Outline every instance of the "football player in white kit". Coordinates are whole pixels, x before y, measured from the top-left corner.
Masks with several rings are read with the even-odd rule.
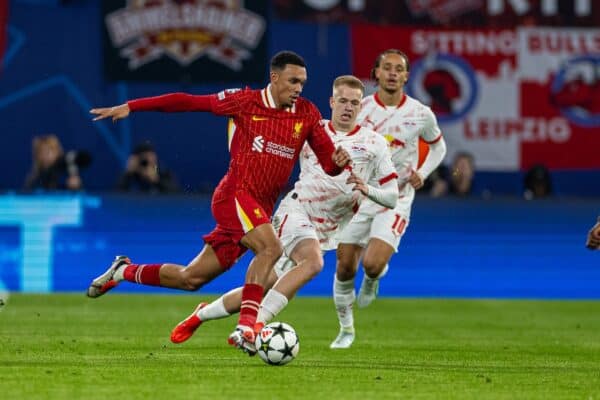
[[[271,275],[268,287],[272,287],[262,301],[258,312],[256,331],[281,311],[300,288],[320,272],[323,266],[322,252],[336,248],[335,234],[350,221],[363,197],[383,208],[395,208],[399,194],[397,174],[391,159],[387,143],[383,137],[370,129],[356,125],[356,119],[360,110],[364,89],[362,82],[356,76],[340,76],[334,82],[331,100],[332,121],[324,121],[325,127],[336,146],[341,146],[350,153],[352,163],[348,170],[335,177],[327,175],[322,169],[315,155],[307,145],[300,154],[301,174],[293,189],[281,202],[273,218],[273,224],[286,252]],[[241,288],[236,288],[209,304],[201,303],[193,313],[175,327],[170,338],[175,343],[181,343],[190,337],[202,322],[227,316],[239,311],[241,299]],[[247,348],[248,353],[252,353],[253,349]]]
[[[392,159],[399,177],[400,197],[394,209],[384,208],[369,200],[363,201],[357,214],[339,235],[338,240],[336,275],[334,279],[334,301],[340,325],[338,337],[331,343],[330,348],[348,348],[353,343],[355,336],[352,308],[355,298],[359,307],[365,307],[373,301],[377,294],[380,279],[387,271],[389,261],[398,248],[401,239],[410,221],[411,206],[417,189],[423,186],[424,179],[442,162],[446,152],[446,146],[432,110],[404,93],[404,86],[409,76],[409,60],[403,52],[390,48],[377,57],[371,76],[379,84],[376,94],[363,98],[361,111],[357,120],[360,125],[372,129],[380,134],[387,140]],[[365,274],[357,299],[355,294],[354,281],[361,255]],[[418,167],[419,136],[429,145],[429,151],[422,165]]]

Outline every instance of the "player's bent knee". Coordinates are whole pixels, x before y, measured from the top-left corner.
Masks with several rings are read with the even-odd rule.
[[[183,275],[181,290],[182,289],[188,291],[197,291],[209,281],[205,277],[192,275],[192,274],[187,273]]]
[[[318,257],[312,258],[308,260],[307,261],[306,265],[307,267],[307,271],[310,276],[311,279],[317,275],[321,272],[324,266],[324,262],[322,257],[320,256]]]
[[[353,279],[356,273],[356,268],[353,262],[347,262],[339,261],[339,259],[336,268],[336,274],[338,278],[342,281]]]
[[[363,267],[366,273],[371,277],[379,275],[383,270],[388,262],[387,258],[381,257],[371,257],[363,259]]]
[[[273,264],[284,254],[284,250],[281,244],[277,241],[268,245],[263,249],[259,251],[257,255],[264,257],[273,262]]]

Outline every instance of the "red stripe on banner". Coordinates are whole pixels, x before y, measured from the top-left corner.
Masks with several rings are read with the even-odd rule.
[[[477,69],[489,75],[498,75],[501,62],[509,59],[510,65],[515,66],[515,53],[513,47],[505,46],[506,42],[516,40],[516,32],[512,29],[471,29],[467,30],[451,29],[439,29],[429,28],[425,29],[394,26],[387,26],[364,24],[354,24],[351,28],[353,74],[362,79],[370,78],[370,74],[377,56],[385,50],[392,48],[400,50],[406,53],[412,63],[432,52],[450,54],[468,59],[470,64]]]
[[[4,62],[3,63],[4,57],[4,53],[6,48],[7,40],[7,35],[8,13],[8,0],[0,0],[0,70],[2,69]]]

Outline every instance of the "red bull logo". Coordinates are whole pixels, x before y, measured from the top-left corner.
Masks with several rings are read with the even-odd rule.
[[[402,141],[396,138],[392,135],[390,134],[386,134],[388,135],[384,135],[384,136],[388,143],[388,146],[391,148],[397,148],[401,147],[401,148],[405,147],[405,143]]]

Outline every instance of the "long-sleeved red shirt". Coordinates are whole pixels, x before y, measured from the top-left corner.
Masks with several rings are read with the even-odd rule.
[[[342,170],[336,166],[331,157],[334,150],[334,145],[321,124],[321,115],[314,104],[300,97],[292,109],[283,110],[275,108],[267,89],[257,90],[244,90],[228,90],[212,95],[197,96],[181,93],[176,93],[155,97],[132,100],[127,103],[132,111],[162,111],[166,112],[209,111],[217,115],[229,116],[232,120],[229,130],[229,134],[231,159],[227,173],[219,184],[213,197],[213,202],[224,196],[231,196],[240,191],[250,194],[271,216],[275,202],[288,180],[305,141],[307,141],[317,156],[324,170],[331,175],[338,175]]]

